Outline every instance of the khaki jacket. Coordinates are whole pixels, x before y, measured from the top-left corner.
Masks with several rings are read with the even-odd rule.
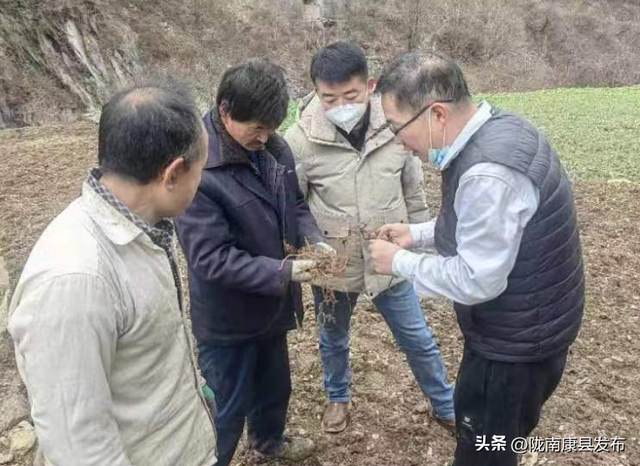
[[[85,183],[82,197],[74,202],[50,224],[32,251],[12,299],[9,329],[15,341],[17,362],[31,401],[31,413],[47,466],[212,466],[216,461],[214,426],[202,395],[184,313],[180,309],[174,280],[166,252]]]
[[[423,186],[424,178],[420,161],[395,141],[392,133],[386,126],[379,95],[371,99],[370,122],[363,151],[357,152],[325,116],[320,101],[314,93],[306,97],[300,105],[300,118],[286,133],[285,138],[290,145],[296,157],[296,168],[301,188],[322,232],[330,244],[339,251],[347,251],[349,260],[345,277],[336,288],[351,292],[366,293],[372,298],[399,282],[386,276],[379,276],[374,273],[363,232],[375,230],[384,224],[401,222],[420,223],[427,221],[429,217]]]

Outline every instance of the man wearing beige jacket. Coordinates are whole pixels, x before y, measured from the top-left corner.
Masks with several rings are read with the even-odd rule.
[[[46,466],[212,466],[217,462],[215,430],[201,391],[182,301],[180,280],[173,248],[173,226],[169,218],[182,213],[194,198],[206,159],[207,138],[197,110],[187,94],[170,89],[144,86],[117,93],[103,108],[99,130],[99,167],[91,171],[83,186],[81,197],[72,202],[47,228],[32,251],[12,299],[9,329],[15,342],[17,362],[31,401],[31,413]]]
[[[453,389],[448,381],[441,355],[428,327],[418,299],[410,283],[374,274],[365,239],[368,233],[388,223],[414,223],[428,221],[428,213],[423,188],[423,174],[419,160],[395,142],[393,133],[387,128],[379,97],[373,96],[376,80],[369,78],[366,58],[361,48],[349,42],[337,42],[317,52],[312,61],[310,74],[316,90],[301,103],[299,120],[284,135],[296,155],[296,168],[301,188],[324,236],[337,251],[348,254],[349,260],[343,285],[336,293],[337,302],[329,307],[321,289],[314,287],[316,313],[323,316],[319,344],[324,370],[324,386],[330,400],[323,418],[323,429],[330,433],[340,433],[348,426],[351,376],[349,365],[349,332],[351,315],[360,294],[367,294],[387,322],[422,391],[431,401],[436,421],[450,431],[454,429]]]

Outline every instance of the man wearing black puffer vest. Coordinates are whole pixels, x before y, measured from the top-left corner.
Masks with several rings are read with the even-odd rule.
[[[412,53],[401,57],[388,66],[378,84],[386,120],[401,143],[424,161],[433,164],[442,174],[442,206],[437,219],[421,225],[386,225],[379,230],[379,237],[392,239],[371,241],[370,248],[377,273],[400,276],[410,281],[420,296],[453,299],[458,321],[465,339],[464,354],[457,380],[454,398],[457,442],[454,466],[517,466],[517,456],[512,449],[513,438],[527,437],[537,425],[543,405],[555,390],[564,371],[569,347],[577,337],[584,310],[584,270],[572,188],[558,157],[544,135],[522,118],[498,109],[485,102],[474,106],[462,71],[456,63],[441,55]],[[437,255],[408,251],[434,245]]]

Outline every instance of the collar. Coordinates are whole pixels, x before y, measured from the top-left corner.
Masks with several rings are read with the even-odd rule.
[[[253,167],[249,153],[245,148],[232,138],[226,129],[221,119],[217,108],[213,108],[204,118],[205,127],[209,135],[208,160],[204,169],[208,169],[230,165],[245,165]],[[258,155],[265,150],[277,160],[279,156],[287,147],[286,143],[278,134],[272,134],[262,150],[255,151]]]
[[[98,168],[91,170],[83,187],[82,199],[89,214],[99,225],[113,243],[123,245],[130,243],[142,234],[146,234],[152,242],[166,250],[171,247],[173,232],[173,225],[169,219],[163,219],[154,226],[132,211],[114,194],[99,181],[103,173]]]
[[[210,136],[215,135],[215,138],[211,138],[209,144],[209,159],[206,168],[210,168],[233,164],[238,164],[251,165],[248,151],[232,138],[226,129],[222,121],[217,107],[214,107],[205,118],[205,125],[209,131]]]
[[[461,132],[450,147],[439,169],[444,170],[448,168],[448,167],[459,154],[469,141],[474,134],[493,116],[493,108],[488,102],[483,101],[479,104],[478,109],[471,119],[466,124]]]

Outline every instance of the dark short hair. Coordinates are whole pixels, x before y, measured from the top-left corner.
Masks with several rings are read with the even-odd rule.
[[[398,57],[385,68],[377,84],[377,91],[382,94],[390,93],[395,97],[396,103],[399,107],[409,108],[418,111],[431,101],[451,99],[455,103],[469,102],[470,98],[467,82],[459,65],[451,59],[441,54],[413,52]]]
[[[103,172],[111,172],[134,180],[145,185],[156,179],[169,164],[179,157],[183,157],[187,166],[201,155],[201,140],[204,131],[198,110],[187,89],[147,85],[132,87],[117,93],[103,106],[99,126],[99,139],[98,158],[100,167]]]
[[[285,120],[288,111],[289,97],[286,80],[283,69],[267,59],[252,59],[244,63],[230,68],[224,73],[217,92],[216,103],[219,107],[223,105],[233,120],[240,122],[254,121],[271,128],[277,128]]]
[[[319,80],[329,83],[338,83],[347,81],[356,76],[362,77],[365,81],[368,77],[368,66],[366,57],[364,51],[356,44],[352,42],[340,41],[332,44],[318,51],[312,59],[310,70],[310,75],[311,79],[314,84]]]

